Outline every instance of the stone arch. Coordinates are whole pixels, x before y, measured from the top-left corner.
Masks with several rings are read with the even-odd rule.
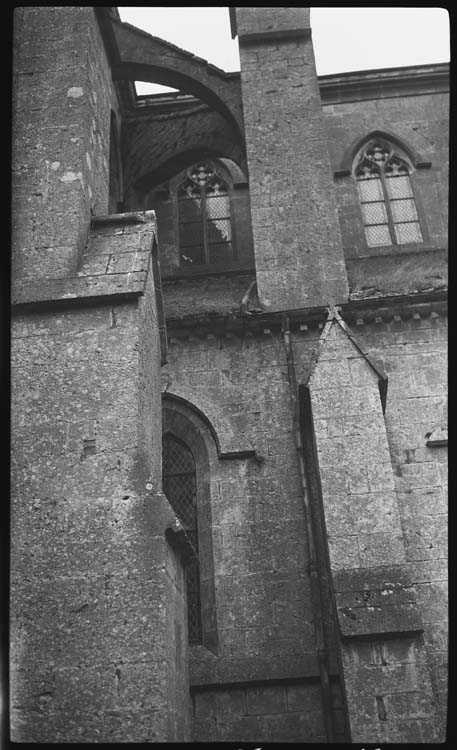
[[[196,424],[204,424],[212,438],[216,451],[212,458],[227,459],[234,459],[254,457],[256,452],[251,443],[246,437],[235,430],[233,426],[216,405],[206,399],[204,404],[199,403],[199,397],[196,391],[180,385],[177,390],[171,387],[162,395],[163,405],[184,413],[192,420],[196,420]]]
[[[225,166],[231,178],[233,186],[236,187],[244,185],[248,183],[246,171],[246,167],[243,163],[241,166],[237,160],[230,157],[227,158],[223,157],[219,157],[219,161]]]
[[[197,515],[198,527],[200,599],[201,603],[202,645],[217,654],[218,644],[212,528],[210,477],[210,463],[218,456],[213,435],[207,420],[191,406],[181,401],[164,396],[162,406],[162,433],[171,436],[189,448],[195,461],[196,471]]]
[[[210,110],[204,105],[199,105],[190,111],[177,109],[172,113],[165,115],[157,114],[153,106],[148,107],[148,111],[142,111],[135,120],[130,120],[128,131],[125,135],[124,150],[128,155],[125,166],[125,190],[141,195],[158,186],[196,161],[206,158],[221,158],[229,159],[236,163],[240,170],[246,170],[246,156],[243,144],[232,126],[218,113]]]
[[[163,40],[153,36],[127,23],[123,23],[116,19],[112,19],[112,27],[120,58],[113,64],[113,80],[139,80],[153,82],[169,86],[194,95],[219,112],[234,125],[241,135],[243,128],[241,101],[241,86],[239,74],[226,73],[208,62]]]
[[[221,161],[225,166],[230,175],[232,184],[248,184],[241,169],[236,169],[237,161],[240,157],[240,150],[235,146],[231,146],[221,141],[218,149],[217,142],[213,145],[210,141],[205,144],[195,144],[194,148],[177,151],[167,160],[160,163],[152,170],[145,173],[130,186],[137,193],[145,193],[171,179],[188,167],[201,160],[209,159]],[[234,164],[228,168],[227,163]],[[220,153],[225,154],[222,158]]]

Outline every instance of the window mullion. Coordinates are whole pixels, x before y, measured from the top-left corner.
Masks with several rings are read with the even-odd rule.
[[[381,169],[379,173],[380,175],[381,181],[384,200],[388,220],[390,235],[391,233],[392,244],[398,244],[396,239],[395,224],[390,202],[384,171]]]
[[[208,235],[207,216],[207,203],[206,190],[204,186],[202,186],[201,191],[202,218],[203,226],[203,232],[204,254],[204,260],[205,264],[209,264],[210,262],[209,239]]]

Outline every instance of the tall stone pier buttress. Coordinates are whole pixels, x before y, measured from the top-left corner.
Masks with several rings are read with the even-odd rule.
[[[149,742],[189,740],[190,725],[184,565],[192,550],[161,489],[161,413],[160,368],[166,352],[154,212],[107,215],[110,108],[116,106],[105,51],[93,8],[22,8],[16,10],[16,30],[23,42],[15,55],[14,166],[13,180],[12,401],[10,640],[10,732],[14,742]]]
[[[238,36],[240,50],[242,95],[250,190],[255,259],[259,298],[266,309],[271,310],[302,308],[347,301],[348,287],[338,220],[333,181],[309,24],[309,8],[255,8],[241,7],[232,11],[232,32]]]

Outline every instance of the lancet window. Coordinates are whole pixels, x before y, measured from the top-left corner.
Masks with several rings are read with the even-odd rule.
[[[376,139],[366,144],[360,153],[355,166],[355,171],[367,243],[369,247],[407,244],[423,242],[423,238],[410,178],[411,169],[406,159],[399,155],[388,141]]]
[[[162,449],[163,457],[162,477],[163,490],[198,554],[197,482],[196,465],[192,452],[186,445],[171,434],[163,435]],[[189,644],[197,644],[202,642],[202,623],[199,560],[192,560],[187,567],[187,599]]]
[[[229,187],[217,172],[212,162],[202,161],[188,169],[186,178],[178,187],[180,261],[182,266],[193,266],[222,264],[233,259],[234,255],[232,235]]]

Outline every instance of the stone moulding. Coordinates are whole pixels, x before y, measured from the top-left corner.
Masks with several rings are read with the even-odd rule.
[[[261,460],[250,441],[243,435],[234,429],[227,418],[222,415],[216,407],[205,400],[203,411],[195,402],[198,397],[194,390],[186,390],[180,387],[179,393],[169,390],[162,394],[163,405],[176,406],[180,409],[190,410],[208,427],[217,449],[218,459],[223,460],[253,458]]]
[[[431,432],[427,434],[426,447],[442,447],[448,445],[448,426],[443,422],[435,426]]]
[[[409,158],[416,169],[425,168],[430,168],[433,164],[418,152],[409,144],[404,141],[400,137],[389,131],[374,130],[369,133],[355,139],[345,153],[342,159],[338,169],[334,171],[334,177],[341,177],[351,175],[352,171],[353,161],[357,153],[362,147],[370,141],[377,138],[385,140],[391,143],[405,153]]]
[[[272,331],[281,331],[283,315],[288,315],[291,331],[322,329],[327,318],[328,306],[272,312],[251,312],[214,315],[200,315],[177,318],[167,318],[167,330],[169,337],[174,339],[174,344],[193,335],[203,338],[209,335],[233,335],[260,334]],[[338,306],[341,316],[349,323],[355,323],[359,326],[377,323],[387,323],[397,317],[405,321],[415,318],[426,318],[432,316],[447,315],[447,290],[440,290],[436,292],[419,293],[352,300]]]

